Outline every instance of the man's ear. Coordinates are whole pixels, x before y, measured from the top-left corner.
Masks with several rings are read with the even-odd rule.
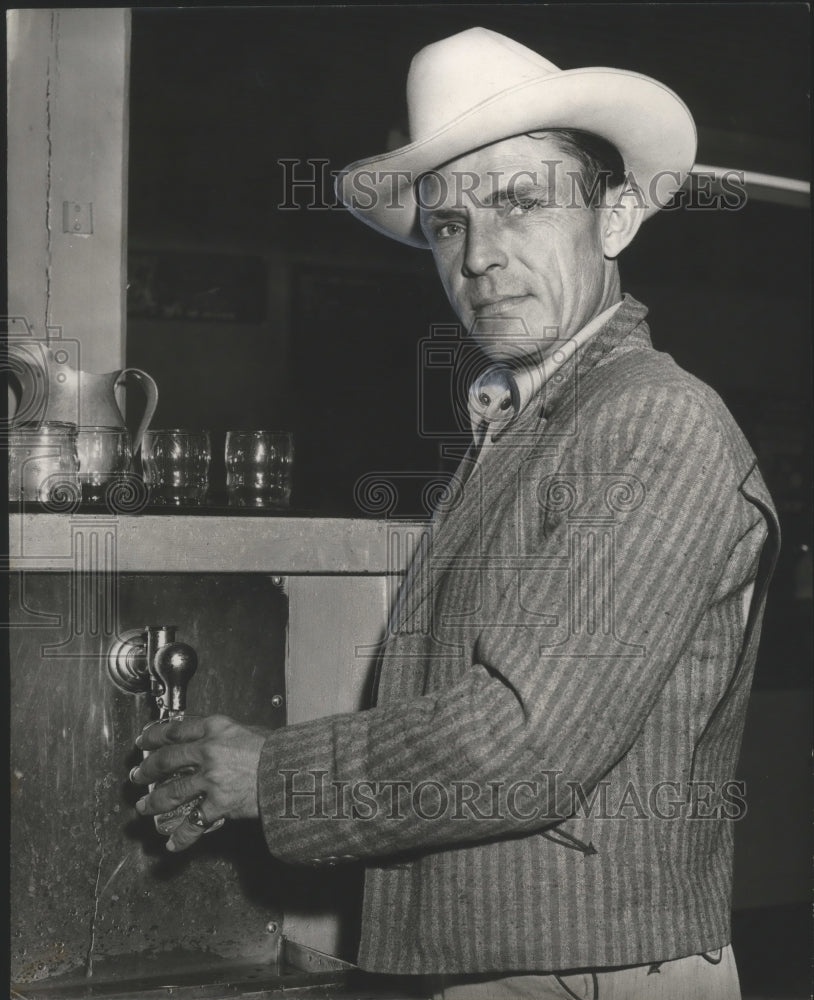
[[[644,219],[645,206],[635,193],[625,186],[617,192],[611,192],[608,206],[599,210],[603,213],[602,224],[602,242],[604,256],[608,259],[615,259],[632,241]]]

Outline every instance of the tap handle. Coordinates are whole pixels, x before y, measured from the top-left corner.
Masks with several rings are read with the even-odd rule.
[[[161,699],[163,709],[162,713],[170,717],[185,711],[187,687],[190,680],[197,668],[198,660],[195,650],[187,644],[180,642],[171,642],[159,648],[155,653],[154,671],[165,687]]]

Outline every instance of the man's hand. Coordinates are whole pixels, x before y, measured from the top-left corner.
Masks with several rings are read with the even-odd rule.
[[[140,785],[156,784],[152,791],[136,804],[137,811],[144,816],[160,814],[202,796],[199,813],[208,826],[221,818],[256,818],[259,814],[257,796],[257,775],[260,753],[269,732],[256,727],[245,727],[224,716],[188,717],[182,720],[149,724],[136,741],[136,746],[150,753],[130,774],[130,781]],[[185,818],[171,835],[166,848],[171,851],[185,850],[199,839],[206,831]]]

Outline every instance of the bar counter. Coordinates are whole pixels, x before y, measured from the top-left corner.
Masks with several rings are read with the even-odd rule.
[[[362,867],[351,865],[328,871],[282,866],[269,855],[258,827],[233,822],[186,856],[167,856],[160,836],[133,811],[135,791],[126,780],[135,760],[134,739],[154,711],[148,695],[123,693],[111,681],[106,666],[111,647],[126,631],[172,622],[197,653],[200,665],[189,686],[190,714],[226,714],[246,724],[270,728],[364,707],[390,606],[412,550],[427,529],[427,522],[303,516],[291,512],[145,509],[133,514],[81,507],[61,512],[26,505],[9,517],[12,817],[12,981],[21,997],[64,997],[271,996],[294,987],[310,996],[365,996],[365,984],[346,982],[346,974],[310,977],[314,954],[352,962]],[[307,967],[289,975],[280,964],[281,950],[306,957]],[[159,980],[133,972],[145,957]],[[161,973],[151,957],[167,955]],[[174,964],[170,956],[183,953],[190,958]],[[380,984],[375,996],[392,995]]]

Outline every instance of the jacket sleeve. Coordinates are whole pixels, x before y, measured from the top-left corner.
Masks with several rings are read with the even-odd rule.
[[[497,787],[505,791],[550,769],[589,791],[632,746],[678,657],[710,603],[744,517],[727,431],[701,391],[691,386],[683,391],[658,387],[628,393],[582,421],[578,449],[568,450],[555,482],[543,483],[551,467],[529,465],[523,474],[535,478],[540,503],[526,537],[539,556],[516,587],[507,587],[492,621],[477,636],[475,663],[454,686],[405,702],[285,727],[270,736],[263,749],[257,782],[262,824],[271,853],[289,861],[368,857],[434,849],[538,829],[564,817],[553,798],[531,816],[499,795],[461,809],[461,801]],[[546,630],[518,616],[518,605],[552,616],[558,627]],[[614,531],[597,532],[611,502]],[[574,610],[583,598],[593,600],[593,618]],[[571,576],[550,568],[566,553]],[[574,504],[587,512],[581,532]]]

